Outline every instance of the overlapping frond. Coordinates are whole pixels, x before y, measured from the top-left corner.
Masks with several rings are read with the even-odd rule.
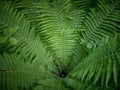
[[[27,9],[26,6],[24,3],[20,3],[16,5],[18,9],[19,8],[22,6],[24,6],[26,8],[20,12],[23,12],[25,16],[29,19],[30,19],[31,23],[35,21],[35,23],[37,26],[37,31],[40,35],[48,48],[52,49],[53,52],[56,56],[60,61],[67,60],[71,54],[72,49],[73,49],[76,37],[74,32],[74,28],[71,28],[72,23],[68,23],[71,22],[73,18],[70,14],[70,10],[71,6],[70,0],[53,0],[52,2],[44,1],[39,2],[27,3],[31,7],[27,7]],[[29,11],[33,10],[34,8],[34,11],[32,12]],[[32,20],[34,21],[31,21]]]
[[[83,60],[90,52],[85,43],[82,42],[80,35],[78,35],[78,38],[77,38],[73,52],[72,56],[71,54],[71,59],[68,65],[68,68],[71,70],[73,68]]]
[[[120,19],[120,0],[58,0],[0,0],[0,89],[3,90],[65,90],[118,90],[120,85],[119,81],[120,71],[120,35],[120,25],[119,27]]]
[[[1,13],[0,13],[2,17],[0,17],[1,18],[0,20],[2,24],[2,26],[7,26],[5,27],[7,28],[3,29],[2,30],[3,35],[2,33],[3,36],[5,32],[5,37],[9,38],[6,40],[6,45],[5,49],[9,49],[9,52],[14,52],[14,53],[23,55],[23,57],[28,58],[29,58],[29,62],[31,62],[35,60],[37,60],[34,62],[38,63],[36,62],[41,63],[45,63],[42,65],[52,65],[47,63],[49,62],[50,64],[53,59],[50,56],[46,49],[42,43],[38,35],[36,34],[35,33],[35,28],[30,28],[30,23],[19,13],[17,13],[17,11],[13,9],[15,8],[10,8],[10,7],[9,3],[8,5],[3,5],[2,9]],[[7,40],[8,40],[10,41],[7,42]],[[11,44],[7,43],[10,42]]]
[[[119,55],[120,57],[120,51],[119,36],[116,35],[114,38],[110,39],[105,39],[104,44],[100,47],[94,49],[92,53],[90,53],[88,57],[76,66],[71,74],[73,74],[71,75],[77,79],[88,82],[91,81],[95,84],[99,82],[103,85],[105,84],[107,88],[108,87],[111,80],[113,80],[115,85],[117,86],[118,85],[119,69],[118,69],[120,65],[119,64],[120,60]]]
[[[44,69],[42,65],[42,67],[39,65],[35,63],[32,63],[24,62],[23,57],[19,56],[18,56],[14,54],[12,54],[4,53],[0,55],[0,89],[3,90],[32,90],[39,86],[42,86],[38,83],[41,82],[41,84],[45,84],[43,83],[47,80],[51,80],[49,79],[55,78],[53,74],[50,72]],[[43,87],[42,89],[44,89]]]
[[[17,41],[15,37],[14,38],[14,34],[18,31],[16,30],[20,27],[18,25],[19,23],[19,18],[20,20],[19,14],[15,11],[14,11],[12,7],[11,9],[9,4],[4,5],[6,4],[3,3],[0,3],[0,40],[1,38],[0,43],[0,50],[1,52],[3,48],[4,49],[8,47],[2,47],[7,45],[6,44],[14,45],[17,44]]]
[[[99,42],[101,39],[107,35],[111,36],[115,34],[116,33],[120,32],[119,21],[120,23],[120,1],[118,0],[101,0],[103,1],[99,1],[98,6],[97,8],[91,9],[91,11],[86,18],[84,22],[84,31],[83,36],[85,40],[85,41],[90,42],[91,40],[95,42]]]
[[[2,54],[4,55],[0,55],[0,89],[3,90],[30,90],[30,87],[31,89],[33,83],[35,83],[35,77],[37,80],[36,74],[38,74],[33,72],[37,72],[36,71],[33,65],[29,63],[25,63],[19,58],[14,55],[15,54],[10,55],[6,53]]]

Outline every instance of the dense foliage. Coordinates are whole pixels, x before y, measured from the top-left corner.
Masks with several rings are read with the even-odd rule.
[[[119,90],[120,88],[120,26],[120,0],[0,0],[0,90]]]

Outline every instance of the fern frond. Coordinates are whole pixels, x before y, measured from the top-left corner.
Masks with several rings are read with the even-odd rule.
[[[120,7],[120,1],[118,0],[110,0],[106,1],[102,0],[103,1],[99,1],[98,6],[98,7],[99,8],[91,9],[91,11],[87,17],[86,15],[86,18],[84,22],[84,31],[83,35],[85,40],[88,42],[92,41],[91,40],[95,42],[99,42],[101,39],[107,35],[111,36],[114,35],[116,35],[114,34],[120,32],[119,29],[120,29],[119,24],[120,20],[119,22],[120,18],[120,9],[119,11]]]
[[[119,75],[119,70],[117,69],[119,66],[119,58],[116,57],[119,55],[120,55],[120,51],[119,36],[115,36],[114,38],[105,40],[104,44],[100,47],[94,49],[92,53],[90,53],[86,59],[81,61],[81,63],[80,63],[75,67],[75,71],[73,70],[75,72],[71,72],[73,73],[72,76],[75,77],[80,80],[88,82],[91,81],[95,84],[101,81],[102,85],[104,84],[102,83],[106,83],[106,87],[108,87],[110,80],[114,80],[114,85],[115,83],[117,87],[117,85],[118,79],[117,79]]]
[[[17,43],[14,42],[16,40],[17,41],[14,37],[14,34],[16,33],[19,27],[18,23],[19,25],[19,20],[18,19],[19,15],[15,10],[14,12],[13,8],[10,8],[12,7],[8,4],[10,3],[4,4],[5,3],[0,3],[0,38],[4,39],[0,41],[2,42],[0,43],[1,45],[0,46],[3,45],[5,46],[7,44],[12,44],[10,45],[15,44]],[[2,46],[0,51],[5,47]],[[14,40],[13,42],[13,37],[14,39]],[[10,20],[9,18],[10,16]]]
[[[28,7],[22,10],[22,11],[26,17],[30,18],[33,16],[32,21],[33,19],[36,23],[38,28],[37,31],[43,39],[43,42],[45,42],[46,46],[53,51],[54,55],[56,55],[57,59],[64,62],[65,60],[69,60],[69,58],[72,53],[73,52],[71,52],[74,46],[74,44],[76,37],[75,33],[73,28],[71,28],[72,24],[67,23],[70,22],[72,17],[69,13],[70,13],[70,8],[71,5],[70,0],[54,0],[51,3],[47,1],[43,3],[39,2],[38,3],[32,2],[34,3],[29,3],[27,4],[31,7],[29,9]],[[21,3],[17,5],[18,8],[22,6],[25,6],[25,4]],[[34,18],[33,14],[38,15]],[[34,10],[31,14],[30,11],[34,9]],[[29,17],[29,15],[33,15],[32,16]]]
[[[0,55],[0,89],[3,90],[28,90],[32,89],[32,90],[38,86],[39,86],[39,82],[41,82],[41,84],[45,83],[41,81],[49,80],[53,78],[55,78],[54,74],[53,74],[47,70],[42,67],[44,66],[41,66],[35,63],[32,63],[24,62],[23,57],[13,54],[3,53],[3,55]]]
[[[78,39],[76,41],[73,52],[73,55],[71,55],[71,58],[68,65],[67,69],[71,69],[70,70],[76,66],[78,64],[88,55],[90,51],[89,50],[86,46],[86,45],[81,39],[80,35],[78,35]]]
[[[33,72],[35,72],[37,71],[33,69],[35,69],[33,65],[29,63],[25,63],[19,58],[14,55],[15,54],[10,55],[6,53],[2,54],[4,55],[0,55],[0,89],[3,90],[22,90],[20,89],[24,90],[23,89],[27,90],[31,88],[32,84],[35,83],[36,74]]]
[[[0,14],[4,16],[5,17],[0,19],[0,20],[2,24],[6,26],[6,32],[6,33],[10,34],[9,36],[8,34],[8,38],[14,37],[11,42],[14,43],[14,39],[17,40],[17,44],[15,45],[10,45],[6,47],[8,48],[10,52],[13,52],[17,54],[21,54],[25,57],[28,57],[30,62],[34,61],[33,60],[33,59],[38,60],[37,62],[41,63],[43,59],[44,60],[49,62],[46,62],[46,65],[47,63],[52,61],[52,59],[49,55],[49,54],[43,45],[38,35],[36,34],[35,33],[35,28],[30,28],[30,25],[28,21],[26,21],[26,19],[15,10],[13,9],[15,8],[10,8],[10,5],[6,5],[4,6],[3,6],[1,10],[2,10]],[[15,33],[11,35],[14,31],[15,31]],[[8,22],[5,20],[8,19]],[[11,28],[9,29],[7,29],[7,28]],[[12,28],[9,27],[11,26]],[[14,29],[13,27],[14,25]],[[45,62],[43,63],[45,64]],[[10,17],[12,18],[9,18]],[[13,20],[15,21],[12,21]],[[48,60],[49,58],[49,61]]]

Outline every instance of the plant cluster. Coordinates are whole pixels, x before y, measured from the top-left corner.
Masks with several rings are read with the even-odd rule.
[[[120,0],[0,0],[0,90],[119,90],[120,88],[120,26]]]

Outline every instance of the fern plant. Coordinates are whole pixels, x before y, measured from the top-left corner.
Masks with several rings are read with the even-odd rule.
[[[119,90],[120,70],[120,25],[119,27],[120,19],[120,0],[20,0],[0,0],[0,90]]]

